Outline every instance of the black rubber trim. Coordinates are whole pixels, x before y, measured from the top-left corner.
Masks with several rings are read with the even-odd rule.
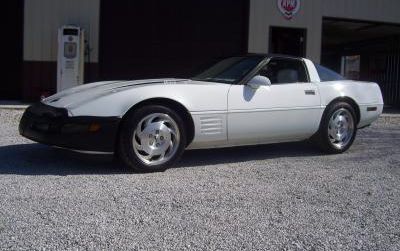
[[[19,131],[21,135],[36,142],[54,146],[84,151],[107,152],[113,152],[114,150],[116,137],[119,125],[121,119],[117,117],[102,117],[90,116],[68,117],[67,110],[46,105],[41,103],[30,106],[24,113],[19,124]],[[98,130],[89,133],[89,127],[94,123],[100,126]]]
[[[186,79],[176,79],[178,80],[170,79],[165,79],[167,80],[158,81],[154,81],[139,83],[128,84],[114,88],[112,89],[115,90],[120,89],[128,87],[137,86],[150,85],[155,84],[172,83],[176,83],[185,82],[188,80]]]
[[[377,111],[379,109],[376,107],[367,107],[367,112]]]
[[[371,126],[371,124],[367,124],[369,125],[366,125],[362,127],[358,128],[358,130],[364,129]]]

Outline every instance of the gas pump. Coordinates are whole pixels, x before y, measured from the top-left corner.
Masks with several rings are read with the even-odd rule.
[[[79,27],[71,25],[67,25],[61,27],[58,31],[58,49],[57,72],[57,92],[79,85],[83,84],[84,76],[84,30]]]

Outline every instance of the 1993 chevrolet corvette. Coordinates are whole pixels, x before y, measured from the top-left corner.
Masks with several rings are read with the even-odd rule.
[[[247,55],[242,57],[234,57],[223,60],[202,73],[190,79],[154,79],[130,81],[111,81],[86,84],[57,93],[28,108],[21,119],[19,129],[21,135],[37,142],[83,152],[102,153],[114,153],[129,167],[136,171],[157,171],[166,169],[176,162],[186,149],[212,148],[299,141],[310,139],[318,145],[324,152],[337,154],[344,152],[351,146],[355,138],[357,130],[368,126],[381,115],[383,107],[383,101],[379,85],[372,83],[351,81],[328,69],[314,64],[308,59],[277,55]]]

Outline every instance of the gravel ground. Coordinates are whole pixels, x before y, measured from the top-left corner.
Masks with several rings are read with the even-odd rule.
[[[106,156],[89,156],[55,149],[34,143],[19,136],[16,130],[21,111],[0,110],[0,249],[21,250],[99,249],[166,250],[240,250],[266,249],[299,250],[400,250],[400,117],[383,118],[371,127],[359,132],[358,137],[350,151],[341,155],[323,155],[306,143],[300,143],[213,150],[187,151],[178,166],[163,173],[145,174],[130,174]]]

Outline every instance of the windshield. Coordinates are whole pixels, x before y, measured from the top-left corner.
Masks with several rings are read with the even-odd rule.
[[[194,80],[203,81],[224,83],[233,84],[238,82],[242,79],[253,69],[265,58],[261,56],[250,56],[248,57],[234,57],[223,60],[196,76],[192,78]]]

